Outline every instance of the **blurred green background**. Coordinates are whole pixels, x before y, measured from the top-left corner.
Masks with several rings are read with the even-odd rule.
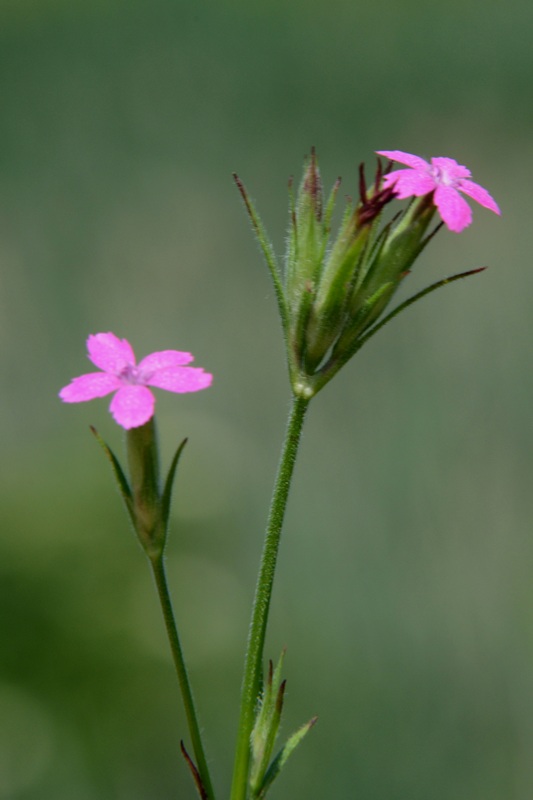
[[[452,272],[490,264],[485,274],[447,288],[410,310],[370,343],[311,406],[292,495],[276,584],[267,656],[288,647],[285,735],[316,713],[320,720],[271,792],[272,798],[355,798],[375,800],[529,800],[533,793],[533,623],[531,293],[530,245],[533,5],[529,2],[384,0],[182,2],[177,0],[5,0],[0,5],[0,362],[2,371],[0,517],[0,800],[185,800],[195,795],[177,746],[186,729],[151,581],[101,453],[87,430],[92,422],[119,453],[123,440],[103,401],[66,407],[57,400],[58,389],[86,369],[85,340],[90,332],[112,331],[131,340],[139,356],[163,348],[188,349],[216,378],[210,391],[181,397],[158,393],[158,417],[165,461],[183,435],[191,437],[179,473],[168,566],[219,797],[228,793],[249,608],[289,395],[273,293],[230,174],[237,170],[256,201],[279,252],[284,249],[287,180],[315,144],[327,185],[341,173],[345,193],[355,194],[357,165],[379,148],[449,156],[466,165],[502,206],[502,219],[476,206],[473,225],[460,236],[443,231],[409,277],[409,292]]]

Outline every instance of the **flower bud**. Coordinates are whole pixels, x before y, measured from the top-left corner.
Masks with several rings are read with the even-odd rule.
[[[381,165],[379,165],[374,186],[370,193],[367,193],[363,165],[360,165],[360,200],[353,209],[350,203],[347,208],[337,236],[325,258],[323,267],[309,315],[309,321],[306,333],[306,367],[312,371],[322,362],[326,354],[341,332],[345,315],[349,310],[350,294],[362,273],[366,254],[384,205],[389,202],[393,195],[393,191],[380,189]]]
[[[289,186],[290,196],[290,221],[285,274],[285,295],[287,299],[291,340],[295,343],[299,340],[305,327],[316,284],[322,268],[323,259],[329,233],[329,217],[323,206],[323,187],[315,153],[313,149],[301,182],[296,199],[292,196],[292,180]],[[332,205],[329,201],[328,208]]]
[[[305,273],[307,282],[305,286],[306,291],[294,294],[292,285],[287,281],[286,286],[287,298],[291,315],[297,322],[291,326],[290,337],[298,362],[299,377],[298,385],[302,384],[302,374],[306,376],[304,383],[313,384],[313,376],[327,364],[328,357],[340,342],[352,339],[352,322],[358,320],[358,331],[364,323],[366,301],[379,291],[381,310],[386,306],[403,272],[398,267],[407,259],[388,246],[398,233],[391,222],[380,234],[379,229],[383,208],[394,198],[394,190],[381,186],[382,172],[380,161],[373,186],[367,191],[363,164],[359,172],[359,201],[354,205],[349,202],[336,238],[330,243],[330,221],[339,182],[334,187],[328,207],[327,220],[323,227],[320,248],[315,248],[313,270],[307,270],[300,265],[298,249],[293,254],[292,274]],[[293,225],[297,232],[300,226],[300,214],[297,206]],[[308,179],[309,170],[302,183],[303,189],[314,184]],[[315,154],[310,164],[313,174],[317,173]],[[406,256],[409,247],[402,247]],[[375,310],[373,303],[368,312]]]
[[[298,298],[307,291],[309,285],[315,278],[320,268],[322,251],[325,239],[325,233],[323,225],[323,187],[317,163],[315,151],[313,150],[298,191],[296,202],[291,197],[291,216],[286,271],[286,281],[287,293],[295,307],[298,303]],[[289,188],[292,194],[292,181]]]
[[[334,356],[342,358],[345,351],[353,346],[361,335],[378,319],[389,304],[398,287],[429,239],[424,237],[435,211],[434,207],[427,202],[427,197],[413,201],[402,215],[384,228],[364,262],[360,271],[360,279],[353,288],[348,304],[348,314],[343,329],[334,346]]]

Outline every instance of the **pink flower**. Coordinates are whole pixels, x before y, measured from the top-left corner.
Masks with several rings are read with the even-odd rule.
[[[146,423],[154,414],[155,398],[148,385],[179,393],[193,392],[209,387],[213,376],[202,369],[185,366],[194,360],[190,353],[168,350],[156,352],[146,357],[137,365],[133,349],[127,340],[118,338],[112,333],[98,333],[87,338],[88,358],[103,372],[92,372],[73,379],[70,384],[60,391],[59,396],[64,402],[82,402],[116,392],[110,404],[110,411],[117,423],[126,429],[138,427]]]
[[[497,214],[501,213],[497,204],[485,189],[469,179],[472,172],[452,159],[443,157],[432,158],[430,163],[418,156],[396,150],[394,151],[377,151],[378,155],[382,155],[393,161],[407,165],[410,169],[400,169],[388,174],[384,178],[384,189],[393,186],[398,198],[402,199],[412,196],[421,196],[434,191],[434,202],[444,222],[451,231],[460,232],[472,222],[472,210],[459,192],[463,193]]]

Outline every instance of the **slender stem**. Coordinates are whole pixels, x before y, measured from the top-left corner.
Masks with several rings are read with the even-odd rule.
[[[197,766],[208,800],[214,800],[214,793],[201,736],[195,705],[178,633],[165,571],[163,556],[161,555],[150,559],[153,573],[157,588],[173,658],[178,678]]]
[[[253,727],[261,677],[263,652],[273,583],[284,516],[303,424],[309,402],[308,398],[294,397],[272,498],[255,596],[249,633],[241,697],[241,708],[232,786],[230,800],[246,800],[247,791],[250,755],[250,738]]]

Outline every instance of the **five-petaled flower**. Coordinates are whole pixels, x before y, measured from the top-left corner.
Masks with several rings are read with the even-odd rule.
[[[401,164],[407,165],[408,169],[402,169],[391,172],[384,177],[384,188],[393,187],[398,198],[402,199],[412,196],[420,196],[434,192],[434,202],[444,222],[451,231],[460,232],[472,222],[472,210],[459,192],[465,194],[497,214],[501,213],[497,204],[488,192],[478,184],[470,180],[471,172],[451,158],[439,157],[432,158],[430,163],[418,156],[400,151],[393,151],[377,151],[377,153]]]
[[[156,387],[179,393],[194,392],[209,387],[213,376],[202,369],[185,366],[194,360],[190,353],[168,350],[152,353],[136,364],[134,352],[128,341],[117,337],[112,333],[100,333],[89,336],[87,341],[88,357],[101,371],[85,374],[73,379],[70,384],[60,391],[59,396],[64,402],[83,402],[116,392],[110,404],[110,411],[117,423],[126,429],[138,427],[149,421],[154,412],[155,398],[148,386]]]

